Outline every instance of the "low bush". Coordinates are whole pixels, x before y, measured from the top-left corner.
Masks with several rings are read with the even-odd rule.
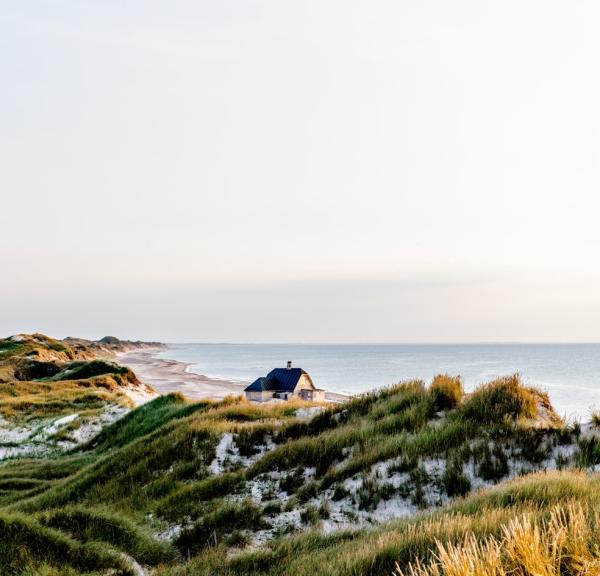
[[[314,525],[318,523],[320,518],[319,512],[316,507],[312,506],[307,506],[301,510],[300,514],[300,518],[303,524]]]
[[[576,465],[582,468],[588,468],[596,465],[600,463],[600,440],[593,436],[589,438],[581,437],[578,442],[578,450],[575,457]]]
[[[471,489],[471,482],[468,477],[464,474],[462,460],[455,457],[451,457],[447,459],[446,465],[442,479],[443,485],[446,492],[449,497],[462,496],[466,495]]]
[[[478,476],[484,480],[497,482],[506,476],[510,470],[507,456],[501,446],[494,444],[491,448],[487,440],[476,445],[472,450]]]

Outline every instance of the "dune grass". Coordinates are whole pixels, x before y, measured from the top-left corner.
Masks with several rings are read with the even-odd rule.
[[[474,421],[486,423],[505,419],[516,420],[520,418],[531,419],[536,417],[538,412],[537,398],[541,393],[523,386],[517,374],[511,376],[497,379],[485,385],[480,385],[460,407],[463,417]]]
[[[174,549],[167,543],[157,541],[145,530],[141,528],[124,515],[105,509],[73,507],[66,507],[46,512],[38,516],[37,520],[44,526],[67,532],[78,541],[83,543],[92,542],[103,542],[126,551],[140,562],[149,565],[156,565],[174,560],[176,555]]]
[[[25,422],[35,419],[43,419],[57,417],[75,412],[80,413],[96,413],[109,404],[130,405],[130,401],[121,391],[120,384],[109,375],[89,380],[54,382],[22,382],[0,383],[0,415],[16,423]]]
[[[457,546],[473,535],[477,542],[503,538],[503,527],[524,513],[534,522],[543,522],[556,504],[575,500],[585,507],[599,504],[600,492],[596,480],[576,471],[531,475],[468,497],[473,480],[463,472],[468,463],[476,470],[476,478],[495,482],[522,472],[511,467],[516,461],[526,469],[542,467],[555,447],[577,441],[577,431],[567,426],[537,427],[541,395],[524,387],[516,376],[495,381],[466,396],[458,378],[438,376],[429,387],[420,381],[411,381],[353,399],[342,405],[327,406],[311,420],[297,417],[297,409],[311,405],[299,401],[262,405],[231,398],[221,402],[190,403],[178,395],[163,396],[131,412],[76,452],[50,460],[26,460],[0,465],[0,515],[27,524],[31,533],[58,540],[56,558],[64,554],[64,573],[51,556],[43,570],[62,575],[74,570],[130,570],[118,553],[125,552],[141,563],[155,567],[156,576],[186,574],[243,575],[315,574],[322,575],[392,574],[398,562],[401,571],[429,568],[438,545]],[[329,518],[328,494],[346,498],[344,483],[348,478],[362,479],[356,494],[356,510],[371,512],[400,490],[404,499],[423,507],[432,505],[423,493],[429,479],[426,464],[435,460],[445,463],[436,490],[455,502],[449,507],[372,529],[323,535],[314,530],[290,536],[282,525],[269,545],[251,553],[242,548],[260,530],[269,529],[275,516],[296,508],[305,527]],[[14,574],[41,569],[42,559],[22,536],[25,564],[15,564]],[[373,466],[383,464],[408,478],[399,489],[373,473]],[[600,450],[592,440],[576,456],[576,462],[593,462]],[[263,484],[272,477],[271,494],[256,502],[249,486]],[[214,462],[225,434],[231,437],[232,444],[215,469]],[[154,534],[177,526],[172,544],[158,542]],[[72,386],[72,381],[34,383],[39,386]],[[230,462],[232,450],[243,464]],[[87,564],[78,558],[97,553]],[[286,494],[287,501],[278,501],[278,490]],[[316,471],[308,480],[305,470]]]
[[[57,573],[64,574],[74,573],[81,574],[112,570],[115,574],[135,576],[130,564],[115,550],[107,546],[102,546],[95,543],[83,544],[56,530],[43,526],[31,518],[20,515],[0,513],[0,559],[3,575],[35,574],[41,566],[45,566]]]
[[[198,411],[204,410],[213,404],[209,402],[188,403],[180,394],[169,394],[158,398],[153,401],[129,413],[109,427],[105,428],[89,443],[76,450],[83,451],[95,447],[98,453],[122,447],[150,433],[171,421],[188,416]]]
[[[115,363],[93,357],[94,352],[84,346],[75,350],[65,343],[40,334],[18,336],[18,340],[10,339],[0,339],[0,416],[15,423],[21,423],[34,419],[47,419],[75,412],[94,413],[110,404],[120,404],[131,405],[131,401],[123,393],[123,387],[139,384],[133,371]]]
[[[456,407],[463,399],[464,393],[460,377],[453,377],[446,374],[444,375],[435,375],[430,386],[430,393],[433,397],[433,402],[438,410],[451,409]]]
[[[500,536],[488,536],[480,540],[472,533],[466,534],[462,542],[443,543],[437,540],[435,555],[428,561],[411,563],[404,571],[397,563],[395,575],[400,576],[449,576],[469,574],[485,576],[507,576],[513,574],[551,576],[594,576],[600,573],[600,550],[597,543],[600,535],[600,527],[597,511],[585,510],[579,502],[571,501],[552,507],[547,518],[530,511],[520,514],[504,525]]]
[[[193,574],[215,574],[221,576],[255,575],[260,576],[299,576],[307,574],[349,576],[377,576],[394,572],[398,568],[408,575],[411,566],[425,565],[429,567],[441,545],[446,547],[463,546],[465,539],[483,542],[491,538],[500,539],[516,520],[525,517],[532,523],[545,526],[553,513],[568,517],[573,505],[585,511],[597,509],[600,499],[600,485],[598,479],[579,472],[555,472],[530,475],[457,502],[448,508],[422,514],[413,518],[388,523],[370,531],[342,532],[329,535],[309,532],[281,539],[268,548],[258,551],[229,556],[224,546],[218,547],[199,555],[184,566],[161,568],[157,576],[169,576]],[[562,574],[574,576],[579,572],[520,572],[515,574]],[[455,575],[474,574],[487,576],[487,572],[470,572],[462,570],[442,574]],[[595,527],[593,516],[586,514],[591,527]]]

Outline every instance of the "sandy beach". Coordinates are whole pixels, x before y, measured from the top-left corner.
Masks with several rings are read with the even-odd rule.
[[[146,349],[120,353],[117,354],[119,363],[131,368],[136,374],[140,381],[152,387],[160,394],[178,392],[193,400],[209,399],[220,400],[231,395],[241,395],[248,383],[211,378],[188,371],[190,364],[168,359],[156,358],[156,354],[162,351],[161,349]],[[348,399],[348,396],[342,394],[326,392],[326,400],[333,402],[342,402]]]
[[[173,360],[156,358],[156,354],[163,350],[145,350],[120,353],[118,355],[118,362],[132,369],[140,381],[151,386],[160,394],[166,394],[174,392],[179,392],[193,400],[210,399],[219,400],[231,395],[240,395],[247,384],[219,379],[214,379],[187,371],[189,364]]]

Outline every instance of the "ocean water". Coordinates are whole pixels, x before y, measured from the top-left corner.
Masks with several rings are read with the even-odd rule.
[[[281,344],[172,344],[160,356],[190,363],[190,371],[209,376],[241,381],[251,381],[275,367],[285,366],[287,359],[308,371],[317,386],[335,392],[358,393],[414,378],[429,380],[437,373],[460,375],[466,390],[471,390],[478,384],[500,376],[519,373],[524,381],[547,391],[557,411],[568,418],[587,418],[592,410],[600,407],[600,344],[515,344],[427,345]]]

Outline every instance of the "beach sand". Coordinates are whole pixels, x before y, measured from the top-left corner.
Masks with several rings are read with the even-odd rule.
[[[155,355],[163,350],[144,350],[121,353],[117,355],[119,362],[133,370],[140,381],[151,386],[160,394],[168,394],[174,392],[178,392],[193,400],[209,399],[220,400],[230,395],[241,395],[247,383],[234,382],[220,379],[214,379],[187,371],[189,364],[173,360],[156,358]]]
[[[205,399],[220,400],[230,395],[239,396],[249,383],[212,378],[187,371],[190,364],[168,359],[156,358],[156,354],[164,350],[158,349],[145,349],[117,354],[118,362],[132,369],[142,383],[149,385],[162,395],[174,392],[178,392],[193,400],[200,400]],[[343,402],[349,398],[342,394],[326,392],[326,400],[334,402]]]

